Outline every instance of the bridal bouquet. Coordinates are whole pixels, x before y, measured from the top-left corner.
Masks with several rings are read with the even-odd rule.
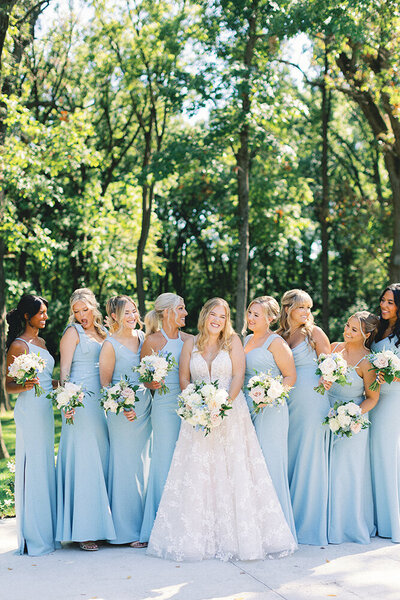
[[[225,415],[226,411],[233,408],[227,404],[229,397],[228,392],[224,389],[218,387],[218,380],[210,383],[199,381],[190,384],[184,389],[178,397],[178,408],[177,413],[182,419],[186,421],[198,430],[203,431],[207,436],[212,429],[220,425]]]
[[[101,391],[100,403],[106,413],[110,412],[118,415],[121,410],[126,410],[128,411],[135,408],[135,404],[138,400],[135,392],[138,390],[139,386],[131,384],[125,375],[125,378],[121,378],[120,382],[110,387],[103,387]]]
[[[84,397],[84,393],[82,385],[78,385],[68,381],[62,386],[60,386],[48,394],[47,398],[51,399],[54,405],[58,409],[62,409],[64,413],[76,408],[84,406],[82,401]],[[74,422],[73,417],[66,418],[66,424],[73,424]]]
[[[161,388],[159,388],[159,393],[164,394],[168,392],[168,388],[163,381],[170,370],[175,366],[177,366],[176,360],[171,353],[155,352],[153,351],[151,355],[148,355],[142,358],[138,367],[133,368],[134,371],[139,373],[139,381],[142,383],[151,383],[153,382],[162,383]]]
[[[289,394],[282,384],[282,376],[273,377],[269,374],[263,373],[258,373],[250,379],[247,386],[249,390],[249,394],[253,401],[254,413],[260,412],[265,407],[261,405],[276,406],[280,404],[284,404]]]
[[[334,404],[334,407],[330,409],[328,415],[323,422],[323,425],[328,425],[331,431],[338,436],[345,436],[350,437],[354,434],[358,433],[363,429],[367,429],[370,423],[366,416],[361,414],[361,408],[353,402],[344,403],[339,401]]]
[[[322,375],[323,379],[328,382],[335,382],[342,386],[351,384],[346,379],[349,369],[347,363],[340,352],[337,353],[327,354],[321,353],[318,357],[317,362],[318,366],[316,370],[316,375]],[[324,396],[325,391],[326,391],[322,383],[313,389]]]
[[[45,361],[39,354],[31,353],[25,353],[13,358],[15,359],[8,369],[8,374],[10,378],[14,379],[15,382],[20,385],[25,385],[26,382],[37,377],[39,373],[43,371],[46,365]],[[35,384],[35,395],[40,396],[44,391],[39,384]]]
[[[382,372],[386,383],[391,384],[395,378],[400,378],[400,357],[392,351],[384,349],[382,352],[372,352],[367,357],[373,367],[369,370],[373,370],[377,373]],[[379,388],[379,383],[375,380],[369,388],[374,391]]]

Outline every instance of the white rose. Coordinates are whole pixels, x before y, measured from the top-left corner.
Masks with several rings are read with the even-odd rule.
[[[377,355],[374,360],[374,366],[378,369],[386,368],[387,367],[389,363],[389,359],[386,357],[381,353]]]
[[[77,385],[71,382],[67,382],[64,384],[64,388],[70,395],[74,395],[75,393],[79,393],[81,389],[81,385]]]
[[[323,375],[332,375],[335,370],[337,365],[336,364],[335,360],[329,357],[328,356],[320,365],[320,369]]]
[[[337,413],[340,414],[345,414],[347,411],[346,406],[348,405],[344,406],[346,405],[340,405],[337,409]]]
[[[215,396],[217,390],[216,389],[214,385],[210,384],[205,384],[201,389],[200,391],[202,395],[204,398],[213,397]]]
[[[61,391],[61,392],[57,394],[57,408],[61,408],[68,405],[70,400],[70,395],[65,391]]]
[[[265,390],[262,386],[258,385],[258,386],[254,387],[250,390],[249,394],[253,401],[257,403],[258,404],[264,401],[265,395]]]
[[[283,391],[283,387],[279,381],[276,381],[272,380],[267,395],[274,400],[281,396]]]
[[[216,390],[215,396],[215,400],[218,402],[219,406],[226,403],[229,396],[228,392],[224,389],[220,388],[221,389]]]
[[[104,403],[104,409],[105,411],[109,411],[115,414],[117,412],[118,406],[118,402],[110,398],[108,398]]]
[[[393,369],[396,371],[400,371],[400,358],[396,355],[394,355],[390,361]]]
[[[356,404],[352,402],[350,402],[346,404],[347,411],[349,415],[353,416],[360,415],[361,413],[361,408]]]
[[[337,417],[332,417],[329,421],[329,426],[332,432],[334,433],[339,430],[340,426]]]
[[[351,417],[345,414],[338,414],[337,419],[340,426],[344,428],[349,426],[350,425],[352,420]]]

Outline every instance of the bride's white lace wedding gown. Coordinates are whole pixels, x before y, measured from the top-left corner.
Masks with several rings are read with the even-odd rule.
[[[220,426],[212,430],[208,437],[183,421],[163,494],[149,542],[148,554],[179,561],[208,559],[216,557],[225,560],[233,559],[248,560],[281,557],[292,553],[297,547],[283,514],[260,448],[243,393],[241,391]],[[220,351],[211,366],[211,377],[206,361],[194,347],[190,361],[191,381],[218,381],[220,386],[228,390],[232,379],[232,364],[228,351]]]

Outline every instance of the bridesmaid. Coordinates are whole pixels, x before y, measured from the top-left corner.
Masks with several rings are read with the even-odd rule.
[[[289,388],[293,386],[296,380],[296,372],[292,353],[286,342],[278,335],[270,330],[270,326],[277,318],[279,314],[279,306],[275,299],[269,296],[263,296],[255,299],[251,302],[247,310],[247,326],[253,333],[245,338],[244,349],[246,355],[245,392],[248,405],[262,450],[285,517],[293,535],[296,540],[296,533],[290,497],[288,479],[288,445],[287,447],[289,421],[287,405],[267,406],[256,415],[253,411],[253,402],[248,392],[247,385],[250,378],[257,372],[269,373],[274,377],[282,374],[285,387]]]
[[[137,400],[136,408],[118,414],[108,413],[107,421],[110,443],[110,451],[108,481],[108,492],[116,535],[115,539],[109,541],[113,544],[125,544],[131,542],[131,546],[138,548],[148,545],[139,541],[143,515],[145,493],[148,477],[151,428],[150,416],[151,404],[151,392],[147,390],[143,392],[136,392]],[[138,374],[133,372],[133,368],[139,365],[141,348],[144,340],[144,334],[141,330],[142,325],[136,304],[130,297],[124,295],[112,297],[107,303],[106,311],[109,319],[111,336],[104,342],[100,355],[100,380],[102,386],[116,385],[126,376],[133,385],[138,385]],[[135,329],[139,323],[140,329]]]
[[[334,544],[349,542],[365,544],[370,543],[370,537],[375,535],[369,449],[369,429],[364,429],[348,438],[331,435],[329,459],[328,526],[328,542]],[[379,396],[379,391],[372,392],[368,387],[374,382],[374,375],[367,357],[369,353],[368,347],[372,344],[378,323],[378,317],[366,311],[359,311],[349,318],[344,329],[344,342],[331,344],[332,352],[340,352],[352,368],[346,379],[351,385],[341,386],[335,383],[322,382],[327,390],[331,407],[337,402],[353,402],[361,406],[363,415],[376,406]]]
[[[146,336],[141,352],[141,358],[156,352],[162,351],[174,355],[177,364],[167,375],[165,382],[169,390],[167,394],[161,395],[158,390],[162,384],[144,384],[154,391],[151,418],[153,438],[152,454],[148,486],[145,505],[143,523],[141,530],[140,542],[148,542],[170,466],[180,428],[180,419],[176,412],[178,406],[177,399],[180,392],[178,363],[184,341],[193,336],[180,332],[180,328],[185,326],[185,318],[188,314],[185,308],[184,299],[172,293],[163,293],[156,299],[154,309],[145,316]]]
[[[375,519],[378,535],[392,540],[392,542],[400,543],[400,381],[396,380],[389,385],[380,377],[380,401],[370,416],[371,424],[371,449],[372,479],[375,510]],[[380,296],[380,306],[381,314],[377,334],[372,347],[373,351],[391,350],[400,356],[400,283],[390,284]]]
[[[300,544],[327,545],[328,474],[329,431],[321,425],[329,411],[330,406],[327,396],[322,396],[313,389],[319,384],[319,376],[315,374],[317,356],[322,353],[330,353],[330,344],[326,335],[319,327],[315,326],[311,310],[313,304],[310,296],[304,290],[295,289],[285,292],[281,302],[280,325],[277,333],[285,339],[293,353],[297,376],[296,385],[290,392],[288,401],[289,415],[288,450],[288,468],[290,492],[298,540]]]
[[[77,541],[82,550],[93,551],[98,550],[97,540],[112,539],[116,536],[110,510],[106,485],[108,469],[109,445],[106,419],[100,403],[99,355],[106,333],[101,323],[101,315],[93,292],[85,287],[74,291],[70,299],[70,313],[69,324],[60,342],[60,375],[62,383],[68,379],[77,384],[82,384],[85,392],[84,406],[76,409],[73,425],[66,424],[64,414],[57,463],[57,541]]]
[[[23,385],[16,384],[12,379],[6,377],[6,388],[9,393],[18,394],[14,412],[16,427],[16,463],[15,492],[18,540],[18,554],[28,553],[33,556],[46,554],[55,551],[56,501],[56,490],[54,448],[54,424],[52,402],[45,396],[52,391],[52,373],[55,361],[46,348],[45,342],[39,335],[39,330],[44,329],[48,318],[47,312],[48,302],[39,296],[27,294],[21,298],[16,308],[6,314],[9,327],[7,342],[7,369],[17,356],[27,353],[34,353],[43,358],[46,364],[45,368],[35,380],[28,381]],[[35,396],[34,384],[40,384],[44,391],[43,395]]]

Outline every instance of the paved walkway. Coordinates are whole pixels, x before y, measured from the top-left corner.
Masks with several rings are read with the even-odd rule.
[[[196,563],[178,563],[147,557],[144,550],[135,550],[125,546],[111,547],[106,545],[97,552],[84,552],[71,544],[52,554],[41,557],[16,556],[13,552],[16,547],[15,519],[0,520],[0,598],[6,600],[246,600],[320,600],[334,598],[341,600],[400,600],[400,546],[376,537],[369,546],[350,544],[322,547],[302,546],[293,556],[284,559],[249,562],[222,562],[213,560]]]

